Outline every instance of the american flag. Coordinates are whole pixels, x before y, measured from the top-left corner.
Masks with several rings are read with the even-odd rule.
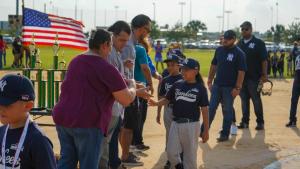
[[[62,17],[54,15],[44,13],[28,8],[24,8],[23,29],[23,37],[22,35],[24,45],[29,45],[32,40],[32,37],[34,37],[35,44],[40,45],[52,46],[54,44],[57,34],[58,36],[58,42],[60,46],[70,48],[74,48],[84,50],[86,50],[88,45],[84,34],[82,29],[84,26],[82,23],[71,18]]]

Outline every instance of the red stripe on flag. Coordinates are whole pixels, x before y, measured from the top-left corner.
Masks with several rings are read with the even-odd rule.
[[[70,30],[73,31],[80,32],[82,31],[78,29],[68,28],[70,27],[61,26],[51,25],[51,28],[62,29]]]
[[[55,15],[49,14],[47,15],[49,16],[59,18],[69,20],[76,24],[78,24],[82,26],[83,27],[84,27],[83,23],[79,21],[77,21],[71,18],[63,17]]]
[[[63,24],[67,25],[79,28],[80,30],[81,28],[81,27],[77,25],[72,23],[59,20],[49,19],[52,21],[50,22]]]
[[[88,42],[83,40],[78,40],[67,38],[62,38],[58,37],[58,40],[63,40],[72,42],[76,42],[80,43],[85,44]],[[55,37],[43,36],[34,36],[35,39],[44,39],[53,40],[54,38]],[[28,35],[24,35],[21,37],[26,38],[32,38],[32,36]]]
[[[58,34],[67,35],[83,38],[85,38],[85,36],[83,35],[81,35],[70,33],[58,31],[59,32],[55,31],[48,31],[33,29],[25,28],[27,29],[23,29],[23,32],[29,32],[36,33],[34,32],[45,33],[53,33],[54,35]]]

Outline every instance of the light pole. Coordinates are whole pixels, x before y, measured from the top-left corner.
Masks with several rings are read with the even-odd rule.
[[[153,4],[153,20],[156,21],[156,3],[155,2],[151,3]]]
[[[179,2],[179,4],[181,7],[181,26],[183,26],[183,6],[187,4],[184,2]]]
[[[190,16],[189,21],[193,20],[192,19],[192,0],[190,0]]]
[[[277,0],[276,5],[276,25],[278,25],[278,5],[279,5]]]
[[[229,26],[230,21],[229,23],[230,19],[230,13],[231,15],[232,11],[228,10],[224,12],[227,14],[227,29],[229,29],[230,25]]]
[[[115,18],[116,22],[118,18],[118,10],[119,6],[117,4],[115,7]]]
[[[223,19],[223,16],[217,16],[218,22],[218,31],[221,32],[221,19]]]
[[[271,11],[271,27],[273,27],[273,6],[270,7]]]
[[[78,0],[75,0],[75,20],[77,20],[77,6]]]
[[[96,5],[96,0],[94,0],[94,27],[96,30],[96,8],[97,10]]]
[[[223,0],[223,8],[222,15],[223,13],[222,26],[222,32],[224,32],[224,28],[225,16],[225,0]]]

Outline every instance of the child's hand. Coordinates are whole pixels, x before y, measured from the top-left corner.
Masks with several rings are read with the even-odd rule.
[[[207,130],[203,132],[201,136],[202,138],[202,142],[205,143],[209,140],[209,134],[208,130]]]
[[[148,100],[148,105],[151,106],[158,106],[158,102],[153,100],[150,98]]]

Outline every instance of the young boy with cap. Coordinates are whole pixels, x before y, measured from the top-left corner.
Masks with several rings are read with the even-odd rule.
[[[172,167],[178,169],[197,169],[197,150],[199,146],[198,140],[200,131],[200,124],[199,120],[200,118],[200,114],[202,114],[204,127],[203,133],[201,137],[204,144],[209,138],[208,127],[208,123],[209,119],[208,116],[208,100],[207,91],[204,85],[202,77],[200,74],[200,66],[199,62],[193,59],[189,58],[180,63],[182,75],[184,80],[174,83],[163,99],[156,101],[149,99],[149,106],[161,106],[171,104],[173,105],[173,117],[172,122],[170,128],[168,141],[167,146],[167,155]],[[179,154],[183,153],[183,159],[182,161]]]
[[[165,97],[167,93],[173,85],[176,82],[182,80],[182,76],[180,72],[180,65],[179,67],[180,60],[179,56],[173,54],[167,59],[163,61],[167,64],[167,69],[170,74],[170,75],[164,78],[159,86],[158,95],[158,99],[161,99]],[[167,145],[170,127],[173,120],[173,108],[172,110],[173,105],[171,104],[167,104],[169,105],[164,106],[164,114],[163,116],[164,124],[166,131],[166,145]],[[158,124],[161,124],[160,120],[161,118],[161,110],[162,106],[158,106],[157,115],[156,120]],[[168,160],[164,167],[164,169],[169,169],[170,167],[170,163]]]
[[[1,123],[5,125],[0,128],[1,153],[0,168],[3,169],[9,168],[14,169],[54,169],[56,168],[56,164],[52,148],[53,146],[51,142],[41,131],[36,124],[31,121],[30,116],[28,112],[33,108],[34,104],[35,95],[33,86],[30,80],[24,76],[20,75],[9,74],[3,77],[0,81],[0,115]]]

